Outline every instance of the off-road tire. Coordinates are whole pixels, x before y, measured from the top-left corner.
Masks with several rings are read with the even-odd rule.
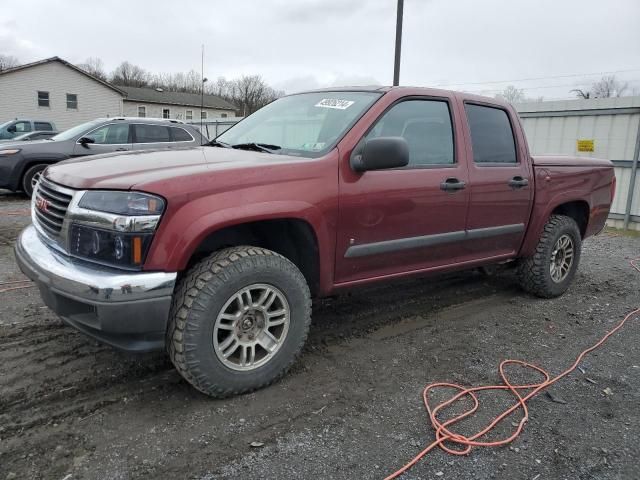
[[[568,288],[574,277],[579,264],[581,249],[581,234],[577,224],[574,219],[563,215],[552,215],[546,223],[534,254],[531,256],[520,259],[517,270],[520,285],[525,291],[542,298],[552,298],[562,295]],[[567,275],[562,281],[557,283],[552,280],[550,270],[550,265],[552,253],[558,239],[566,234],[571,237],[574,247],[574,256],[572,264]]]
[[[297,358],[307,337],[311,319],[311,299],[309,289],[304,277],[298,268],[286,258],[272,251],[256,247],[242,246],[220,250],[195,264],[179,282],[174,293],[167,332],[166,345],[171,360],[180,374],[198,390],[210,396],[219,398],[249,392],[269,385],[283,376]],[[225,303],[237,290],[257,282],[272,284],[285,294],[290,310],[290,323],[288,332],[281,347],[267,363],[251,371],[236,371],[225,366],[216,355],[213,344],[213,328],[218,314]]]
[[[30,199],[33,193],[32,181],[35,175],[42,173],[48,166],[47,164],[38,164],[32,166],[27,169],[23,175],[21,183],[22,190]]]

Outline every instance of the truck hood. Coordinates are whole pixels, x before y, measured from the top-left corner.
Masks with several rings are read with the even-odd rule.
[[[559,155],[537,155],[531,157],[534,166],[577,166],[582,167],[586,166],[601,167],[613,167],[613,164],[608,160],[589,157],[583,157]]]
[[[214,147],[193,147],[181,149],[148,150],[137,152],[129,152],[105,154],[68,160],[55,164],[47,169],[45,175],[48,179],[65,186],[77,189],[137,189],[144,190],[146,186],[183,177],[204,177],[218,171],[262,167],[278,164],[310,160],[304,158],[242,150]]]

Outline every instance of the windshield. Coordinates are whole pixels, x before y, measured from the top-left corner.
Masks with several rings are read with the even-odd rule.
[[[67,140],[72,139],[81,134],[85,132],[93,127],[102,123],[102,121],[93,121],[78,125],[49,138],[52,140]]]
[[[315,157],[321,155],[333,147],[344,134],[382,94],[376,92],[329,91],[325,92],[297,94],[281,98],[264,107],[237,124],[215,139],[219,142],[227,145],[262,144],[271,148],[278,147],[271,153]]]
[[[13,121],[10,120],[10,121],[5,122],[1,124],[0,125],[0,130],[4,129],[6,127],[12,123]]]

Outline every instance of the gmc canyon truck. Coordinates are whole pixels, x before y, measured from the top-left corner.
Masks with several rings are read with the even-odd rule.
[[[44,302],[68,324],[101,341],[128,351],[166,349],[179,373],[198,390],[215,397],[236,394],[267,386],[285,373],[300,352],[310,327],[312,298],[379,281],[507,263],[514,265],[524,290],[544,298],[559,296],[567,289],[578,267],[582,241],[603,229],[616,186],[611,162],[589,158],[531,156],[517,112],[505,102],[462,93],[420,88],[394,87],[319,90],[282,97],[232,127],[207,146],[167,151],[132,152],[65,161],[47,169],[36,186],[32,201],[32,224],[21,233],[14,250],[21,270],[38,285]]]

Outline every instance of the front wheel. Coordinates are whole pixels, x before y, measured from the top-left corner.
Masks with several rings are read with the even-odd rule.
[[[218,251],[195,265],[180,282],[174,295],[167,334],[167,346],[171,359],[179,373],[197,389],[210,396],[221,397],[248,392],[268,385],[284,375],[300,352],[307,336],[311,317],[311,303],[309,290],[303,275],[293,263],[275,252],[256,247],[235,247]]]
[[[543,298],[550,298],[562,295],[568,288],[575,275],[579,263],[581,251],[581,235],[577,223],[572,218],[561,215],[552,215],[547,222],[537,246],[535,252],[532,256],[521,259],[518,266],[518,276],[522,288],[528,292]]]
[[[43,164],[38,164],[28,168],[24,174],[22,180],[22,189],[25,194],[31,199],[35,186],[39,180],[42,173],[47,167],[49,165]]]

